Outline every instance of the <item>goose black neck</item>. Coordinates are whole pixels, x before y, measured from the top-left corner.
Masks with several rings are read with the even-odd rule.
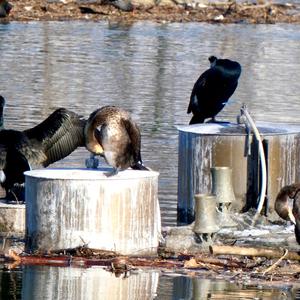
[[[1,131],[4,127],[4,118],[3,114],[4,108],[0,106],[0,129]]]

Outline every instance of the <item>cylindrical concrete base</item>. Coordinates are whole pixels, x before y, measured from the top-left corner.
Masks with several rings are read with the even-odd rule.
[[[243,211],[256,205],[260,190],[260,175],[257,143],[253,135],[247,136],[245,128],[237,124],[223,124],[205,123],[178,127],[179,133],[178,188],[178,222],[183,224],[190,223],[194,220],[194,195],[200,193],[212,193],[212,181],[210,171],[211,167],[228,167],[232,169],[232,180],[235,199],[232,204],[233,211]],[[299,154],[300,148],[300,126],[285,124],[277,124],[257,122],[257,127],[261,134],[265,147],[268,171],[267,186],[267,204],[265,210],[269,216],[277,217],[274,211],[274,202],[277,194],[282,186],[300,181],[300,158]]]
[[[0,232],[5,234],[6,237],[11,236],[24,236],[25,234],[25,204],[14,204],[6,203],[6,201],[1,200],[0,203]]]
[[[74,248],[85,244],[90,248],[115,251],[127,255],[144,255],[156,253],[160,235],[161,227],[160,212],[158,200],[158,173],[151,171],[140,171],[128,170],[120,172],[114,176],[107,176],[108,171],[80,169],[45,169],[25,172],[26,180],[25,184],[26,194],[26,251],[36,250],[42,251]]]

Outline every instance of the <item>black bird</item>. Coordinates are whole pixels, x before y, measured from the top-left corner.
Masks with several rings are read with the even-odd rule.
[[[129,113],[119,108],[112,106],[107,106],[97,110],[92,113],[87,121],[83,119],[75,113],[64,108],[60,108],[56,110],[47,118],[42,122],[33,128],[22,131],[3,129],[3,112],[5,104],[4,98],[0,95],[0,182],[7,194],[6,198],[24,201],[23,197],[16,197],[15,191],[24,191],[23,184],[25,180],[24,172],[31,169],[45,167],[67,156],[78,147],[84,146],[95,155],[99,155],[103,156],[109,165],[113,166],[114,170],[114,174],[129,167],[139,170],[148,170],[142,163],[140,150],[141,148],[141,138],[140,131],[137,125],[131,118]]]
[[[24,183],[25,180],[23,172],[35,168],[45,167],[65,157],[75,150],[78,146],[84,146],[84,131],[85,121],[80,116],[73,112],[63,108],[57,109],[47,118],[43,122],[32,128],[22,131],[3,129],[3,109],[5,104],[4,98],[0,95],[0,128],[2,128],[0,131],[0,179],[1,185],[5,190],[8,198],[12,198],[14,195],[13,189],[19,185]]]
[[[3,17],[7,17],[9,14],[12,8],[12,6],[8,1],[4,0],[0,0],[0,15],[1,19]]]
[[[123,170],[130,167],[139,170],[150,170],[143,165],[141,157],[141,136],[139,128],[133,120],[128,112],[115,106],[105,106],[92,113],[87,121],[85,128],[86,148],[95,155],[103,156],[108,164],[115,168],[112,174],[117,174],[119,170]]]
[[[212,118],[212,122],[216,122],[215,117],[224,107],[230,97],[234,92],[237,87],[239,78],[241,73],[241,67],[238,62],[227,59],[219,59],[214,56],[208,57],[211,64],[209,69],[202,73],[194,85],[191,95],[187,113],[193,113],[193,117],[191,119],[189,124],[203,123],[208,118]]]

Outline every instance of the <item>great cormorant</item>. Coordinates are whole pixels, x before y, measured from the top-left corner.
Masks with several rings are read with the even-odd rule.
[[[239,78],[241,73],[241,67],[238,62],[227,59],[219,59],[214,56],[208,57],[211,64],[209,69],[202,73],[194,85],[191,95],[187,113],[193,113],[193,117],[191,119],[189,124],[203,123],[208,118],[212,118],[212,122],[216,122],[215,117],[224,107],[230,97],[234,92],[237,87]]]

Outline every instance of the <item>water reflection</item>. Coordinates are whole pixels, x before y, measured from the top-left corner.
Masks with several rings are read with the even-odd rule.
[[[0,271],[0,299],[9,299],[7,300],[14,299],[21,299],[22,281],[22,272],[20,269],[12,270],[13,271],[8,270],[2,271],[1,268]]]
[[[281,290],[274,288],[267,289],[269,288],[262,289],[257,286],[248,287],[231,282],[222,280],[214,280],[202,278],[193,278],[181,276],[173,279],[173,290],[172,299],[288,299],[287,297],[291,296],[290,291],[286,293]]]
[[[298,95],[300,91],[300,25],[218,25],[193,23],[183,24],[156,24],[149,22],[143,22],[127,25],[87,22],[39,22],[21,23],[15,22],[7,25],[0,25],[0,49],[1,53],[0,76],[3,82],[1,92],[7,99],[7,108],[5,115],[7,128],[24,129],[32,126],[48,116],[55,108],[63,106],[87,116],[94,109],[107,104],[119,105],[132,112],[133,116],[140,125],[143,135],[142,154],[146,165],[160,172],[159,187],[159,199],[161,204],[163,225],[174,225],[176,221],[177,179],[177,133],[175,125],[187,124],[190,118],[186,113],[191,90],[196,79],[208,66],[208,56],[212,54],[224,57],[229,57],[240,62],[243,67],[243,72],[236,92],[220,115],[223,119],[234,121],[242,103],[246,102],[255,119],[273,122],[300,122]],[[86,150],[81,149],[54,166],[84,167],[84,159],[88,154]]]
[[[83,299],[157,299],[165,300],[194,299],[299,299],[299,285],[295,285],[291,284],[284,287],[279,284],[270,283],[269,287],[262,287],[261,285],[248,283],[236,283],[222,279],[211,279],[217,276],[212,274],[210,279],[200,277],[193,273],[189,276],[171,273],[166,273],[159,271],[142,271],[140,270],[132,271],[126,275],[117,276],[101,267],[81,268],[47,267],[49,266],[25,266],[22,270],[7,270],[0,273],[1,286],[0,287],[0,299],[20,299],[24,300],[45,299],[49,300],[64,299],[78,300]]]
[[[49,267],[42,266],[36,267],[26,266],[23,271],[22,292],[22,299],[27,300],[52,299],[76,300],[103,299],[154,299],[157,291],[157,284],[159,276],[158,272],[138,272],[127,276],[124,274],[118,277],[114,274],[99,267],[94,267],[86,269],[80,268],[71,268]]]

